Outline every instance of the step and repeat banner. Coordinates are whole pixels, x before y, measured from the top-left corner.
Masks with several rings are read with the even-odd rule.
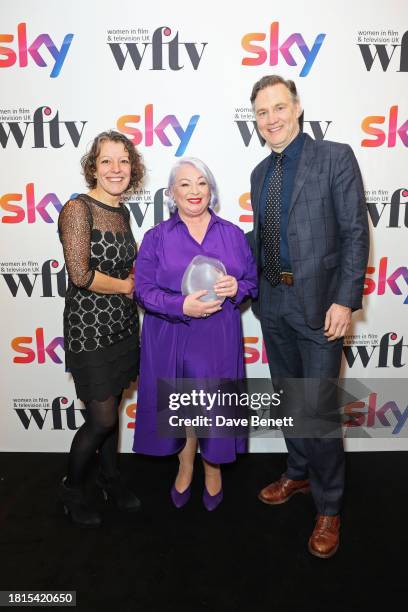
[[[67,277],[56,225],[60,209],[71,195],[86,190],[78,162],[97,132],[112,128],[126,134],[142,154],[148,171],[143,186],[129,204],[134,233],[139,244],[147,230],[169,216],[163,205],[163,194],[172,164],[185,155],[203,159],[215,174],[220,192],[219,214],[248,231],[253,227],[248,178],[253,167],[269,153],[256,127],[249,101],[252,84],[263,75],[276,73],[296,81],[304,111],[304,130],[313,138],[350,143],[357,157],[364,177],[371,238],[371,253],[365,281],[364,311],[356,313],[350,334],[345,341],[342,377],[353,379],[388,379],[387,396],[372,392],[360,400],[360,424],[364,425],[366,437],[353,438],[345,428],[348,450],[407,449],[408,443],[397,431],[408,416],[407,403],[393,398],[393,380],[396,386],[408,375],[408,279],[407,254],[408,196],[408,5],[402,0],[369,0],[337,2],[296,0],[283,4],[260,0],[255,5],[245,2],[193,5],[186,0],[141,3],[125,0],[116,5],[106,1],[34,2],[16,0],[11,4],[3,2],[0,29],[0,151],[1,161],[0,212],[1,221],[0,290],[2,301],[0,447],[2,451],[68,451],[73,434],[83,421],[83,406],[76,398],[73,381],[65,370],[62,318]],[[243,314],[245,357],[248,378],[266,378],[268,367],[259,323],[248,309]],[[137,408],[137,388],[128,390],[123,407],[121,451],[130,452]],[[281,451],[285,445],[278,432],[274,435],[253,436],[251,448],[258,451]],[[383,436],[369,435],[378,423],[383,426]]]

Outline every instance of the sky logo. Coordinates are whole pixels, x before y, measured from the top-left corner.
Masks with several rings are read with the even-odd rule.
[[[254,55],[256,57],[244,57],[242,60],[242,65],[247,66],[258,66],[266,63],[269,56],[269,66],[277,66],[279,62],[279,54],[281,54],[286,63],[290,66],[297,66],[297,63],[292,53],[292,48],[296,45],[303,56],[304,60],[304,64],[300,72],[300,77],[304,77],[308,75],[325,38],[326,34],[322,33],[318,34],[310,49],[300,33],[294,33],[288,36],[286,40],[280,44],[279,22],[273,22],[270,27],[269,36],[269,49],[253,44],[254,41],[266,41],[267,34],[263,33],[249,33],[243,36],[241,43],[244,50]]]
[[[137,404],[138,403],[134,402],[126,406],[125,413],[128,418],[129,418],[129,422],[127,424],[127,428],[130,429],[135,429],[136,423]]]
[[[347,417],[352,417],[344,422],[345,427],[389,428],[393,427],[392,435],[398,435],[404,427],[408,418],[408,406],[401,410],[395,401],[388,401],[378,407],[378,393],[370,393],[368,397],[368,401],[355,401],[345,406],[344,413]]]
[[[49,34],[44,33],[37,36],[30,45],[27,36],[27,24],[23,22],[17,25],[17,52],[8,46],[0,46],[0,56],[5,56],[5,59],[0,57],[0,68],[7,68],[17,64],[23,68],[28,66],[29,57],[33,60],[37,66],[43,68],[49,66],[43,56],[46,50],[50,54],[54,63],[50,75],[51,79],[59,76],[62,67],[64,63],[74,35],[72,34],[66,34],[60,48],[55,45]],[[0,43],[13,43],[15,36],[11,34],[0,34]]]
[[[155,126],[154,119],[154,108],[152,103],[145,106],[144,118],[144,131],[130,125],[139,123],[142,119],[142,115],[123,115],[117,121],[117,128],[120,132],[125,133],[135,146],[143,144],[147,147],[153,145],[155,136],[159,140],[162,145],[169,147],[173,145],[168,135],[168,128],[172,128],[176,135],[179,141],[175,154],[178,157],[183,155],[194,131],[200,116],[198,115],[192,115],[186,128],[183,128],[175,115],[165,115]]]
[[[374,228],[380,227],[395,228],[408,227],[408,189],[400,188],[394,191],[389,202],[380,201],[386,192],[380,189],[377,196],[370,196],[374,201],[367,201],[367,209],[369,217]],[[241,209],[239,218],[239,222],[244,223],[253,223],[253,215],[250,192],[245,192],[239,196],[238,203]]]
[[[45,343],[44,328],[37,328],[35,331],[35,337],[17,337],[11,340],[11,347],[18,355],[13,357],[13,363],[20,364],[26,364],[35,362],[37,358],[38,364],[45,364],[47,355],[54,363],[62,364],[63,362],[60,356],[55,350],[59,348],[64,356],[64,341],[63,337],[56,337],[46,345]]]
[[[373,126],[377,124],[384,124],[386,120],[386,116],[369,116],[363,119],[361,126],[363,131],[367,134],[374,136],[374,139],[364,139],[360,142],[362,147],[377,147],[381,146],[387,141],[386,146],[391,148],[396,146],[397,142],[397,134],[406,148],[408,145],[408,119],[398,128],[398,106],[396,105],[391,107],[389,113],[387,130],[383,130]]]
[[[262,364],[267,364],[268,362],[265,345],[263,339],[258,337],[243,337],[244,355],[244,364],[252,364],[257,362],[260,360]]]
[[[241,209],[246,212],[244,214],[240,214],[239,219],[239,223],[253,223],[253,211],[251,201],[251,196],[250,192],[244,192],[239,198],[239,205]]]
[[[389,293],[389,289],[394,295],[404,295],[408,285],[408,268],[405,266],[399,266],[390,273],[388,266],[388,257],[381,257],[379,263],[378,268],[375,266],[368,266],[367,269],[364,285],[364,295],[368,295],[374,293],[378,295],[384,295],[385,293]],[[406,295],[403,303],[408,305],[408,293]],[[373,277],[367,275],[377,275]]]
[[[35,223],[38,219],[42,219],[46,223],[54,223],[60,213],[63,204],[55,193],[47,193],[40,199],[36,198],[34,183],[27,183],[25,190],[25,194],[19,193],[7,193],[0,196],[0,209],[5,212],[2,216],[1,222],[9,224],[21,223],[25,220],[30,224]],[[52,217],[50,213],[53,213]]]

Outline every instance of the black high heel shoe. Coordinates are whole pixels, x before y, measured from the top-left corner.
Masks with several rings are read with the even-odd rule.
[[[111,500],[119,510],[126,512],[138,512],[141,508],[141,502],[133,492],[123,482],[119,473],[112,477],[107,477],[102,473],[100,472],[97,477],[96,482],[97,486],[101,488],[105,501]]]
[[[72,487],[68,487],[65,482],[67,477],[64,477],[59,486],[59,497],[63,504],[65,514],[70,517],[71,521],[77,526],[87,528],[96,528],[100,526],[102,522],[99,514],[94,509],[90,507],[81,488]]]

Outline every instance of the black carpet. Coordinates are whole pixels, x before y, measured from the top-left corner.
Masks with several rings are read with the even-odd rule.
[[[257,501],[257,491],[284,472],[285,454],[254,454],[240,457],[236,464],[224,467],[224,501],[214,513],[207,513],[202,504],[203,471],[198,457],[192,499],[180,511],[172,506],[168,493],[176,472],[176,458],[157,459],[131,455],[121,455],[122,471],[143,502],[143,511],[135,515],[120,515],[111,506],[103,507],[104,524],[99,530],[83,530],[73,527],[64,516],[56,498],[57,484],[65,470],[67,456],[62,454],[19,454],[3,453],[0,457],[0,547],[1,555],[0,590],[76,590],[78,611],[163,612],[180,610],[199,611],[296,611],[307,610],[372,611],[383,608],[385,612],[407,599],[408,491],[407,464],[408,454],[400,452],[347,453],[347,493],[342,520],[341,546],[336,556],[329,560],[316,559],[307,552],[307,542],[313,527],[315,513],[311,496],[297,495],[286,504],[274,508]]]

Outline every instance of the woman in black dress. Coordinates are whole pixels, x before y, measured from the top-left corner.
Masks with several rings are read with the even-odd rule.
[[[82,526],[97,527],[102,522],[99,514],[91,507],[84,494],[83,487],[86,469],[98,450],[99,459],[98,485],[103,491],[106,500],[109,495],[120,509],[134,511],[139,509],[140,501],[121,481],[117,466],[117,452],[119,428],[119,408],[123,390],[137,378],[139,362],[139,324],[137,308],[133,300],[134,280],[133,267],[136,254],[136,244],[130,228],[130,215],[122,200],[136,190],[144,174],[141,158],[132,143],[122,134],[111,131],[101,133],[95,138],[90,150],[81,161],[89,192],[67,202],[60,213],[58,225],[69,279],[64,314],[64,337],[67,367],[73,376],[78,398],[86,405],[85,422],[74,436],[69,457],[68,472],[60,485],[60,497],[73,522]]]

